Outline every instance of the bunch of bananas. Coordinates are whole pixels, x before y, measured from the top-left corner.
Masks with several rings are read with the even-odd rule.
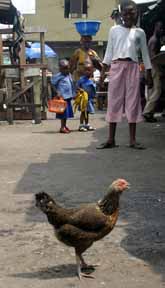
[[[79,108],[81,112],[86,112],[88,103],[88,93],[84,90],[80,88],[81,89],[78,89],[75,99],[73,106],[74,106],[74,114],[78,108]]]

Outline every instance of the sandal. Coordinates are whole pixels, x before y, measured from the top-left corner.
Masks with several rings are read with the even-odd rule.
[[[104,142],[106,143],[103,143],[99,146],[95,148],[98,149],[107,149],[116,148],[120,146],[118,145],[117,145],[114,143]]]
[[[83,127],[79,127],[78,131],[83,132],[87,132],[87,131],[86,127],[82,126]]]
[[[97,129],[94,128],[90,125],[86,125],[85,128],[89,131],[93,131]]]
[[[58,132],[66,134],[70,133],[65,127],[64,128],[60,128],[60,131]]]
[[[70,134],[71,130],[66,126],[65,127],[65,128]]]
[[[128,147],[132,149],[139,150],[145,150],[146,148],[146,147],[139,143],[134,143],[136,144],[130,144]]]

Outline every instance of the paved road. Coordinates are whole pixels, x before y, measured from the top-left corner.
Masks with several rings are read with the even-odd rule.
[[[96,145],[106,139],[107,128],[104,118],[104,112],[95,114],[90,123],[97,128],[95,132],[81,133],[77,131],[78,118],[69,122],[73,132],[68,135],[58,134],[59,122],[54,120],[45,121],[40,125],[32,125],[29,121],[16,123],[12,126],[0,122],[0,132],[1,136],[0,145],[0,167],[1,171],[0,176],[1,190],[0,213],[0,288],[39,288],[56,287],[60,288],[67,287],[89,287],[138,288],[147,288],[164,287],[165,281],[165,150],[165,122],[162,118],[157,124],[141,123],[138,128],[138,140],[148,146],[146,151],[134,151],[127,147],[128,137],[127,123],[120,124],[117,131],[117,141],[120,147],[116,149],[100,151],[95,149]],[[102,197],[110,183],[118,177],[126,178],[131,184],[131,189],[123,194],[121,201],[120,215],[118,223],[113,232],[88,250],[85,256],[88,262],[101,264],[94,273],[96,280],[84,280],[80,283],[75,274],[75,260],[72,248],[65,247],[55,239],[51,226],[47,222],[45,216],[35,207],[34,194],[39,191],[44,190],[53,195],[63,206],[77,206],[81,203],[95,201]]]

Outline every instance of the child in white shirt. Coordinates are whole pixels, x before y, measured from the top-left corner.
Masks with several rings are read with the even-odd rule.
[[[140,86],[140,74],[138,60],[139,51],[141,51],[142,56],[146,71],[147,71],[147,84],[152,88],[151,64],[148,52],[145,33],[141,28],[137,28],[135,25],[137,17],[137,8],[135,2],[128,0],[121,5],[121,15],[123,20],[123,24],[114,26],[110,30],[107,47],[103,63],[104,66],[101,74],[100,83],[101,87],[105,76],[106,67],[110,67],[109,87],[108,98],[108,106],[106,118],[107,122],[109,122],[109,136],[107,141],[99,146],[98,149],[112,148],[117,147],[115,140],[116,129],[117,123],[122,120],[123,111],[125,113],[129,124],[129,130],[130,138],[129,147],[136,149],[143,149],[144,147],[136,142],[136,123],[137,123],[143,120],[141,107]]]

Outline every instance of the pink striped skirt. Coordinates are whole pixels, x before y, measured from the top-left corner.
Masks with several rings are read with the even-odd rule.
[[[110,70],[109,84],[108,91],[108,105],[106,117],[106,122],[121,122],[124,113],[129,123],[135,123],[143,121],[142,112],[140,92],[140,75],[139,66],[136,62],[130,61],[123,61],[117,60],[112,62]]]

